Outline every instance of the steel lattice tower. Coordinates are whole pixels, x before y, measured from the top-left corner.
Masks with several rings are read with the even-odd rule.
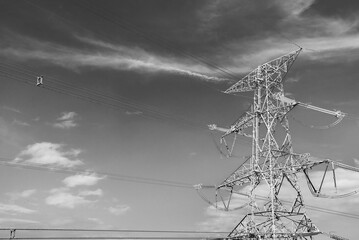
[[[333,111],[298,102],[285,97],[283,86],[285,76],[302,50],[301,48],[295,51],[261,65],[225,91],[227,94],[252,91],[254,95],[252,106],[229,128],[220,128],[214,124],[209,126],[211,130],[216,130],[224,132],[220,141],[224,143],[229,154],[233,151],[234,144],[237,134],[252,138],[252,152],[250,157],[237,169],[219,185],[213,186],[195,185],[202,198],[219,209],[229,210],[232,203],[234,194],[239,194],[248,198],[247,202],[233,208],[236,209],[247,208],[247,213],[229,235],[228,239],[312,239],[312,236],[322,233],[311,221],[306,215],[303,198],[297,179],[297,173],[302,172],[306,178],[310,191],[317,197],[332,197],[321,193],[324,179],[329,166],[331,166],[334,174],[336,165],[353,171],[353,168],[330,160],[315,161],[309,158],[309,154],[297,154],[293,152],[292,140],[287,115],[295,106],[300,105],[307,108],[335,116],[338,120],[330,125],[334,125],[342,120],[345,114],[339,111]],[[326,168],[320,186],[316,188],[311,181],[308,172],[312,167],[325,164]],[[215,203],[210,202],[199,190],[207,188],[216,188]],[[283,204],[288,202],[281,191],[284,184],[293,191],[293,195],[289,206]],[[266,198],[258,199],[256,192],[260,185],[266,185],[269,193]],[[232,146],[228,146],[225,138],[231,135],[235,136]],[[218,206],[219,200],[222,206]]]

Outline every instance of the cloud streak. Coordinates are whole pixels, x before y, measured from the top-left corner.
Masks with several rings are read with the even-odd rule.
[[[122,215],[129,211],[131,209],[130,206],[126,205],[115,205],[117,206],[110,207],[107,209],[111,214],[119,216],[120,215]]]
[[[23,219],[17,218],[0,218],[0,223],[8,223],[12,222],[13,223],[19,223],[34,224],[38,224],[41,222],[34,220]]]
[[[83,161],[77,158],[81,151],[77,149],[64,150],[64,144],[59,144],[47,142],[40,142],[42,143],[37,143],[27,146],[25,150],[21,151],[20,153],[14,160],[15,163],[20,162],[27,164],[34,164],[51,166],[60,167],[65,167],[69,168],[83,164]]]
[[[71,187],[84,186],[92,186],[96,184],[101,180],[105,178],[103,177],[96,176],[98,175],[94,173],[90,174],[86,174],[88,175],[83,174],[79,174],[71,176],[68,177],[63,180],[63,183],[68,187],[73,188]]]
[[[76,118],[78,114],[74,112],[63,112],[59,118],[56,121],[53,125],[55,128],[68,129],[78,126],[79,125],[75,122],[75,118]]]
[[[35,39],[11,33],[13,44],[4,46],[0,54],[10,58],[45,61],[75,70],[80,68],[89,67],[105,68],[119,70],[145,72],[150,73],[165,72],[189,76],[207,81],[226,81],[230,79],[219,77],[218,72],[205,64],[199,64],[190,59],[178,56],[174,57],[163,56],[137,47],[128,47],[85,37],[74,36],[79,41],[90,46],[92,50],[84,50],[72,48],[49,42],[40,41]],[[350,31],[359,25],[359,20],[347,20],[330,18],[319,16],[304,17],[299,14],[290,15],[280,23],[288,30],[295,22],[299,22],[300,33],[291,32],[287,34],[297,34],[294,42],[306,48],[314,49],[316,51],[306,53],[309,58],[317,60],[323,59],[336,59],[342,56],[358,58],[356,52],[351,52],[346,50],[359,49],[359,35]],[[259,64],[293,50],[293,46],[280,36],[275,35],[255,38],[250,41],[233,41],[226,43],[226,51],[220,51],[213,56],[216,62],[224,62],[226,70],[234,74],[241,75],[246,73]],[[305,3],[289,3],[283,4],[282,8],[289,12],[301,12],[308,8],[312,1],[302,1]],[[64,128],[76,127],[76,123],[70,119],[64,120],[54,124],[55,127]],[[317,35],[309,34],[312,24],[323,32]]]
[[[8,204],[0,203],[0,212],[4,214],[9,214],[13,215],[20,214],[29,214],[34,213],[37,211],[30,209],[17,205],[13,204]]]
[[[12,123],[16,125],[22,126],[26,126],[24,127],[29,126],[30,126],[30,124],[26,122],[20,120],[14,119]]]
[[[247,212],[248,208],[241,209],[236,211],[232,211],[226,212],[218,210],[212,206],[208,206],[205,210],[206,219],[196,225],[202,230],[231,231]],[[299,185],[306,204],[313,206],[319,206],[326,209],[342,211],[350,211],[354,214],[359,211],[354,210],[359,201],[357,197],[351,198],[342,198],[333,200],[313,197],[309,191],[303,174],[298,174]],[[351,171],[340,169],[336,169],[338,192],[336,192],[333,183],[332,176],[327,176],[322,188],[326,193],[335,194],[343,194],[355,190],[359,188],[358,177],[358,173]],[[296,196],[295,192],[287,182],[284,182],[280,194],[280,199],[292,202]],[[312,217],[321,220],[314,222],[320,229],[320,225],[325,225],[324,223],[329,220],[325,214],[310,210],[313,208],[308,207],[306,211],[310,211],[308,217]],[[245,202],[249,202],[247,198],[235,194],[231,200],[231,206],[233,207],[241,205]],[[267,184],[261,183],[255,191],[255,195],[260,196],[268,196],[269,190]],[[319,185],[323,175],[323,171],[315,171],[310,174],[312,182]],[[248,192],[249,187],[245,187],[242,192],[244,193]],[[257,201],[260,205],[265,202],[259,199]],[[288,207],[291,204],[285,203],[284,205]]]
[[[95,202],[90,200],[89,200],[82,196],[73,194],[69,192],[66,188],[61,188],[57,189],[52,189],[51,191],[51,195],[46,198],[45,200],[46,204],[56,206],[62,208],[67,208],[72,209],[76,207],[76,206],[85,205]]]
[[[17,113],[19,113],[20,115],[21,111],[15,108],[8,106],[2,106],[3,109]]]
[[[11,196],[9,197],[13,200],[21,199],[25,199],[30,197],[36,193],[38,191],[35,189],[27,189],[29,190],[25,190],[21,192],[10,192],[5,194],[9,196]]]
[[[139,48],[131,48],[123,46],[119,46],[104,42],[85,38],[78,38],[84,43],[88,43],[96,48],[92,51],[87,51],[68,47],[48,42],[43,42],[32,38],[11,34],[13,38],[16,38],[13,45],[8,46],[4,46],[0,54],[7,57],[24,60],[23,59],[44,61],[64,67],[72,69],[76,69],[84,67],[91,67],[106,68],[118,70],[149,72],[147,73],[165,72],[179,74],[210,81],[220,81],[228,79],[216,77],[214,72],[210,69],[191,62],[180,62],[179,59],[164,57],[151,53]],[[24,42],[28,43],[25,46]]]

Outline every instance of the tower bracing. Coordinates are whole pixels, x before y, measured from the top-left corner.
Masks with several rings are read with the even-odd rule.
[[[228,94],[250,91],[254,93],[252,106],[233,124],[228,128],[217,127],[215,124],[209,125],[210,129],[222,132],[221,142],[225,147],[228,157],[232,154],[237,137],[243,136],[251,139],[252,145],[251,155],[228,177],[217,186],[208,186],[200,184],[195,186],[201,197],[217,208],[226,211],[240,209],[243,216],[227,238],[231,239],[311,239],[315,235],[322,233],[306,214],[304,201],[298,181],[297,173],[303,173],[312,194],[317,197],[341,197],[356,193],[356,192],[340,195],[328,195],[323,192],[323,183],[326,179],[326,173],[331,169],[333,173],[334,183],[336,188],[335,172],[338,167],[354,171],[359,170],[346,165],[326,159],[322,160],[312,159],[309,154],[299,154],[294,152],[287,114],[294,108],[299,106],[334,116],[336,120],[330,127],[340,122],[347,115],[341,112],[329,110],[296,101],[285,96],[283,85],[286,75],[301,51],[301,48],[295,51],[261,65],[225,91]],[[320,165],[324,170],[322,179],[318,186],[311,181],[310,174],[311,169]],[[214,189],[216,198],[212,201],[203,193],[205,189]]]

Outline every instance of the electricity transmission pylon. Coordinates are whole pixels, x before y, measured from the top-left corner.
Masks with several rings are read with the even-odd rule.
[[[340,122],[347,115],[341,112],[324,109],[290,99],[285,96],[283,85],[285,77],[302,49],[295,51],[261,65],[225,91],[227,94],[250,91],[254,93],[253,104],[230,128],[217,127],[215,124],[209,125],[209,129],[223,132],[221,142],[226,148],[227,154],[231,155],[238,135],[251,138],[252,144],[251,156],[225,180],[216,186],[208,186],[200,184],[195,186],[201,197],[218,209],[227,210],[246,209],[246,214],[228,236],[228,239],[312,239],[312,236],[322,233],[306,214],[303,197],[298,182],[297,174],[301,172],[305,177],[310,190],[314,196],[332,198],[346,196],[357,193],[354,191],[348,194],[333,196],[323,194],[323,183],[326,179],[326,174],[331,167],[333,173],[334,185],[336,189],[336,180],[335,171],[337,167],[357,171],[352,167],[326,159],[322,160],[313,160],[309,154],[298,154],[293,151],[292,139],[287,115],[294,107],[299,106],[331,115],[337,118],[335,122],[323,128],[329,128]],[[323,164],[325,168],[319,187],[316,187],[310,177],[309,171],[314,167]],[[207,188],[215,188],[215,201],[210,201],[202,191]],[[243,196],[247,199],[242,203],[237,202],[241,199],[237,196]],[[232,145],[228,141],[229,136],[233,136]],[[268,197],[260,197],[264,192]]]

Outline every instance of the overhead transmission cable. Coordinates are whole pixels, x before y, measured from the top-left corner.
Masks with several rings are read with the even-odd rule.
[[[110,179],[114,180],[130,182],[141,183],[155,185],[159,185],[173,187],[182,188],[193,189],[193,185],[188,183],[151,178],[134,176],[125,175],[106,172],[100,171],[93,171],[84,169],[76,168],[65,168],[50,166],[38,165],[16,162],[12,162],[13,159],[4,157],[0,157],[0,165],[10,167],[23,169],[34,170],[47,171],[51,172],[64,173],[87,174],[94,173],[99,174],[105,176]]]
[[[97,229],[75,228],[16,228],[17,231],[38,231],[65,232],[109,232],[130,233],[176,233],[185,234],[189,233],[198,234],[223,234],[227,233],[229,232],[219,231],[204,231],[182,230],[156,230],[134,229]],[[0,231],[5,231],[12,230],[15,228],[0,228]]]
[[[170,187],[182,188],[187,189],[193,189],[193,185],[188,183],[173,181],[164,180],[152,178],[141,177],[125,175],[99,171],[96,171],[95,173],[105,176],[109,179],[119,181],[131,182],[136,183],[156,185]],[[61,173],[77,173],[88,174],[93,172],[88,170],[76,168],[64,168],[49,166],[43,166],[23,163],[13,162],[8,162],[13,159],[4,157],[0,157],[0,165],[8,167],[18,168],[28,170],[36,170],[52,172]],[[316,206],[306,205],[306,208],[311,210],[334,215],[356,219],[359,219],[359,214],[348,213],[319,207]],[[266,200],[267,198],[263,196],[257,195],[255,196],[260,200]]]
[[[136,102],[132,99],[127,98],[122,96],[117,96],[117,98],[105,95],[104,94],[89,88],[81,88],[73,84],[68,83],[60,80],[56,78],[50,76],[46,76],[46,84],[47,82],[63,87],[65,87],[70,90],[75,90],[98,97],[108,100],[112,100],[120,103],[124,105],[135,109],[144,110],[151,112],[154,112],[165,116],[168,117],[169,115],[160,111],[157,107],[152,106]],[[21,74],[25,74],[31,77],[35,78],[40,75],[40,74],[25,68],[22,66],[18,66],[18,67],[12,64],[2,63],[0,63],[0,67],[2,64],[3,66],[15,71]]]
[[[205,124],[201,124],[172,114],[165,113],[161,111],[155,109],[155,107],[134,102],[133,100],[117,98],[110,96],[105,95],[97,91],[92,90],[84,88],[80,88],[63,82],[57,81],[53,81],[49,80],[49,84],[44,84],[41,88],[51,91],[66,95],[87,101],[93,103],[107,106],[115,110],[139,110],[142,112],[137,116],[154,119],[160,119],[164,120],[167,119],[172,120],[183,125],[189,126],[195,128],[199,128],[207,131]],[[31,86],[35,86],[34,79],[36,79],[35,75],[26,76],[28,73],[21,72],[19,69],[10,68],[4,64],[0,63],[0,74],[5,77]]]
[[[212,240],[221,239],[230,239],[226,237],[219,237],[221,238],[215,237],[200,237],[196,236],[192,237],[180,237],[164,236],[166,237],[160,236],[152,237],[138,236],[118,237],[80,237],[75,236],[71,237],[17,237],[13,239],[26,240],[51,240],[62,239],[64,240],[69,239],[73,240],[82,239],[91,239],[95,240],[110,239],[125,239],[129,240],[138,239],[154,239],[152,240],[159,239],[179,239],[177,240],[186,239],[197,239],[201,240],[206,239],[214,239]],[[9,240],[9,238],[0,238],[0,240]]]
[[[185,57],[189,58],[193,60],[206,65],[213,69],[220,71],[221,76],[229,78],[225,80],[231,80],[231,82],[235,82],[239,80],[239,78],[236,74],[229,70],[223,67],[217,65],[212,62],[208,59],[202,56],[197,56],[182,48],[177,44],[167,39],[162,36],[156,34],[145,32],[137,26],[133,24],[126,19],[113,12],[110,10],[102,8],[98,6],[91,6],[90,1],[86,1],[85,3],[79,4],[80,0],[74,4],[78,4],[81,8],[87,10],[94,15],[104,19],[108,22],[125,30],[143,38],[144,39],[149,41],[166,50],[178,53]],[[245,95],[239,94],[229,94],[231,95],[238,96],[251,99],[252,98]],[[215,89],[217,91],[224,92],[218,89]],[[208,85],[205,86],[209,87]]]
[[[176,44],[166,39],[165,38],[164,42],[172,46],[170,50],[177,52],[186,57],[188,57],[206,65],[216,69],[222,69],[221,74],[230,74],[229,76],[237,78],[234,74],[236,73],[231,72],[223,67],[217,65],[212,62],[207,58],[203,57],[199,57],[183,49],[176,49]],[[74,22],[70,21],[66,18],[37,4],[34,2],[25,0],[26,3],[56,17],[61,19],[70,25],[74,26],[76,28],[80,28],[88,32],[88,29],[78,24],[74,24]],[[147,35],[151,38],[151,34],[138,29],[138,27],[130,23],[126,19],[126,23],[131,25],[130,29],[136,29],[136,32],[130,31],[134,34],[139,35],[142,37],[146,37]],[[101,39],[105,39],[110,42],[112,41],[114,35],[109,36],[108,32],[103,31],[101,35]],[[198,83],[202,84],[209,88],[222,93],[224,92],[222,90],[209,85],[203,81],[198,81]],[[168,49],[169,46],[165,47],[157,41],[151,41],[164,49]],[[251,99],[251,97],[245,95],[239,94],[230,94],[232,95],[241,97]],[[157,35],[154,39],[159,39],[160,41],[163,37]],[[88,2],[86,2],[84,7],[88,7]],[[90,13],[94,14],[95,9]],[[118,17],[117,13],[114,17]],[[126,28],[127,32],[129,29]],[[195,78],[194,76],[191,77]],[[109,19],[106,20],[109,21]],[[82,10],[82,6],[81,7]]]
[[[153,106],[139,103],[131,99],[120,96],[113,97],[91,89],[79,87],[49,76],[49,80],[45,80],[45,83],[39,88],[73,97],[81,100],[100,105],[104,105],[114,110],[134,109],[142,111],[137,115],[145,118],[165,120],[171,120],[176,122],[179,124],[198,129],[204,130],[205,132],[209,132],[208,128],[203,124],[186,119],[182,117],[166,113]],[[18,66],[13,64],[5,63],[0,62],[0,76],[2,75],[10,79],[35,87],[34,80],[39,74],[27,68],[22,69]],[[251,143],[246,139],[238,139],[247,144]],[[50,80],[52,79],[57,81]]]
[[[178,44],[174,43],[169,40],[164,38],[163,36],[155,35],[153,33],[145,32],[138,27],[122,17],[120,17],[116,12],[116,14],[105,9],[101,9],[97,5],[95,8],[90,6],[90,2],[87,2],[80,4],[77,2],[74,4],[78,6],[83,10],[85,9],[93,15],[97,16],[116,26],[120,26],[121,29],[131,33],[144,39],[155,44],[160,47],[167,50],[178,53],[185,57],[189,58],[207,66],[213,69],[219,70],[221,73],[234,78],[237,79],[238,77],[234,75],[235,73],[229,71],[229,70],[219,66],[209,60],[209,59],[202,56],[197,56],[179,47]],[[58,18],[60,18],[64,21],[73,26],[83,29],[88,32],[89,30],[80,25],[68,20],[68,19],[32,1],[24,1],[29,4]],[[111,34],[111,38],[107,32],[103,31],[101,34],[101,38],[105,38],[106,40],[111,41],[110,39],[113,39],[113,34]],[[115,30],[120,31],[116,27]],[[219,88],[215,90],[220,91]],[[98,12],[99,9],[101,13]],[[109,12],[111,16],[108,15]]]
[[[82,8],[86,10],[94,15],[99,17],[105,20],[110,23],[136,35],[161,47],[167,50],[173,51],[180,54],[185,57],[192,59],[200,63],[202,63],[214,69],[218,70],[224,74],[233,78],[232,80],[236,80],[239,78],[228,70],[215,64],[211,62],[206,58],[197,56],[187,51],[180,47],[176,44],[161,36],[151,33],[145,32],[138,27],[119,15],[119,14],[111,11],[100,6],[94,6],[92,1],[88,1],[84,2],[82,1],[78,1],[74,3],[78,5]]]
[[[162,112],[159,108],[145,104],[137,102],[132,99],[121,96],[116,96],[117,98],[112,97],[99,92],[92,89],[86,88],[81,88],[73,84],[66,82],[60,80],[51,76],[46,75],[46,82],[52,83],[56,85],[62,86],[70,89],[71,90],[76,90],[106,99],[115,101],[135,109],[137,108],[139,109],[156,112],[165,115],[169,115],[167,114]],[[11,64],[5,63],[0,63],[0,67],[2,65],[1,64],[8,68],[20,73],[24,73],[27,75],[35,78],[41,74],[38,73],[33,71],[28,68],[26,68],[22,65]]]

